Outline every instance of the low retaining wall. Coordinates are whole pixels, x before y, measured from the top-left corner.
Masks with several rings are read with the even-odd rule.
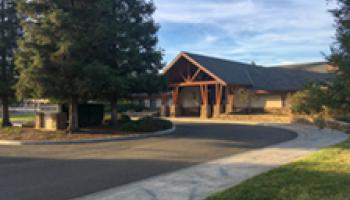
[[[238,121],[253,122],[272,123],[288,123],[288,124],[293,122],[293,117],[290,115],[283,115],[267,114],[255,115],[257,114],[248,115],[227,114],[219,116],[219,119],[224,120]]]
[[[343,122],[330,119],[329,119],[325,121],[325,126],[328,128],[334,129],[350,134],[350,123]],[[294,116],[293,118],[293,122],[300,123],[315,124],[315,121],[313,117],[307,116]]]

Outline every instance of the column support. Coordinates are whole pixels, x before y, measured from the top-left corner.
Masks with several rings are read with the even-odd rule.
[[[229,114],[234,112],[234,103],[235,101],[234,96],[235,98],[234,93],[234,88],[233,88],[229,86],[227,86],[226,89],[226,95],[227,99],[226,108],[225,110],[226,114]]]
[[[202,103],[200,113],[200,118],[205,119],[209,118],[211,115],[211,109],[208,103],[209,102],[208,95],[208,85],[200,85],[200,90],[202,101]]]
[[[180,90],[179,86],[177,86],[173,89],[172,94],[172,100],[173,100],[172,104],[170,108],[170,117],[178,117],[180,114],[181,116],[180,107],[178,104]]]
[[[216,101],[214,106],[214,110],[213,117],[216,118],[220,117],[220,116],[222,112],[222,98],[223,90],[223,86],[218,84],[218,85],[215,86],[216,96]]]
[[[162,93],[161,96],[161,102],[160,111],[160,115],[161,117],[165,117],[168,116],[168,112],[167,99],[167,95],[166,93]]]

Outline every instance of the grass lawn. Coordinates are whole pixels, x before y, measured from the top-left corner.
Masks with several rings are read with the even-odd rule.
[[[350,138],[348,140],[338,145],[321,150],[310,156],[290,164],[278,168],[248,180],[237,186],[212,196],[207,199],[208,200],[275,200],[350,200]]]
[[[11,119],[11,121],[30,121],[35,119],[35,118],[34,114],[28,113],[26,114],[14,114],[10,115]],[[2,121],[2,117],[0,115],[0,122]]]

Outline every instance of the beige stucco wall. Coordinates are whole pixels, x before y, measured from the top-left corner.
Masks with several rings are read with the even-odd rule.
[[[255,94],[252,99],[252,108],[281,108],[283,107],[282,103],[282,99],[280,94]]]
[[[281,94],[252,94],[251,107],[254,108],[283,108]],[[247,107],[248,103],[248,96],[246,95],[242,95],[236,94],[235,99],[235,106],[239,108],[243,108]]]

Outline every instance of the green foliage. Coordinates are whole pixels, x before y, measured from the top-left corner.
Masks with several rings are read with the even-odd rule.
[[[93,81],[92,76],[107,70],[103,63],[96,59],[95,54],[96,49],[105,48],[102,42],[105,35],[104,28],[104,19],[100,18],[106,9],[110,6],[109,1],[88,1],[84,0],[68,1],[64,0],[52,1],[36,1],[18,0],[18,7],[19,13],[24,17],[20,20],[24,31],[24,36],[18,41],[19,47],[16,53],[16,65],[20,75],[19,83],[17,85],[17,89],[19,97],[32,96],[42,98],[48,98],[68,102],[73,97],[79,98],[89,94],[93,89],[90,84],[86,89],[86,82]],[[98,82],[94,82],[97,88],[100,88]]]
[[[125,112],[129,111],[140,112],[144,110],[145,109],[144,105],[132,103],[126,102],[122,102],[118,103],[117,107],[119,112]]]
[[[328,104],[328,99],[327,89],[318,84],[313,84],[305,89],[305,90],[299,92],[293,95],[291,102],[292,107],[292,111],[295,113],[302,114],[316,114],[321,112],[324,111],[324,107]]]
[[[108,45],[108,48],[100,49],[95,50],[97,55],[100,56],[100,61],[111,67],[110,75],[108,79],[110,82],[110,87],[106,87],[100,91],[100,96],[107,100],[116,100],[123,97],[127,97],[140,87],[145,85],[134,84],[146,74],[151,75],[158,74],[159,69],[162,67],[161,62],[162,56],[161,52],[157,47],[158,38],[156,34],[158,30],[158,25],[156,25],[152,17],[155,10],[155,8],[152,1],[138,0],[133,0],[111,1],[112,3],[112,9],[116,11],[110,13],[111,17],[107,18],[108,26],[105,27],[108,31],[105,40]]]
[[[336,117],[336,121],[337,120],[350,123],[350,114],[346,115]]]
[[[1,0],[0,3],[0,102],[1,100],[3,110],[2,115],[3,117],[2,126],[11,126],[9,114],[9,100],[14,96],[14,92],[13,87],[16,82],[16,74],[14,64],[13,54],[16,47],[16,41],[19,34],[19,27],[16,8],[15,0]]]
[[[128,123],[132,121],[130,117],[127,115],[121,115],[119,119],[118,118],[118,122],[121,124],[125,124]]]
[[[104,110],[103,105],[99,104],[80,104],[78,108],[79,120],[79,126],[82,127],[94,126],[101,125],[103,120],[104,114]]]
[[[130,122],[124,125],[123,125],[121,129],[124,131],[133,132],[153,132],[162,130],[169,129],[173,126],[171,122],[170,121],[156,118],[148,117],[146,117],[139,120]]]
[[[336,0],[338,4],[338,7],[332,11],[335,18],[335,24],[337,29],[336,40],[331,49],[331,54],[328,58],[331,64],[337,67],[337,75],[335,80],[332,84],[329,93],[329,97],[331,101],[330,106],[334,109],[349,113],[350,111],[350,54],[350,1],[346,0]]]
[[[15,0],[1,0],[0,3],[0,96],[10,96],[13,92],[12,88],[15,82],[15,75],[16,75],[14,67],[13,53],[16,47],[16,41],[18,37],[19,24],[18,23],[16,7]]]

